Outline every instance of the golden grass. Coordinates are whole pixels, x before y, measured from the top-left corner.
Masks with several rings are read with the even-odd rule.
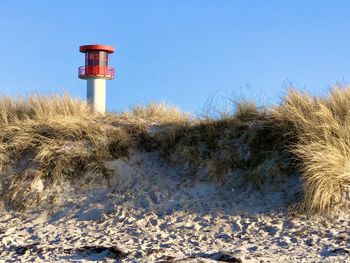
[[[102,115],[92,113],[87,105],[79,100],[75,100],[66,95],[62,97],[54,96],[47,98],[32,96],[15,100],[4,98],[0,100],[0,113],[2,125],[0,127],[0,170],[12,167],[14,172],[9,173],[3,178],[2,199],[7,203],[19,208],[34,204],[29,197],[30,189],[30,178],[43,181],[47,185],[65,180],[73,180],[80,177],[85,173],[92,173],[97,177],[108,177],[108,172],[103,164],[105,160],[127,156],[130,145],[130,136],[128,132],[120,127],[113,126],[105,122]]]
[[[336,87],[331,90],[329,96],[325,98],[312,97],[302,93],[291,90],[286,97],[283,104],[275,109],[273,115],[280,128],[291,137],[294,137],[295,143],[290,145],[290,149],[300,160],[300,164],[303,174],[303,185],[304,199],[300,207],[305,211],[310,212],[329,212],[345,203],[343,199],[350,184],[350,88],[343,89]]]
[[[133,107],[130,111],[122,113],[120,117],[124,118],[130,122],[145,122],[149,124],[151,123],[160,124],[182,124],[189,123],[190,119],[190,115],[181,111],[177,106],[169,105],[161,102],[159,103],[150,103],[146,105],[141,105]]]
[[[8,124],[19,120],[26,119],[36,119],[44,117],[49,117],[54,115],[65,116],[87,116],[92,114],[89,109],[88,105],[84,103],[78,99],[73,99],[67,94],[62,95],[64,96],[53,95],[48,98],[44,96],[34,94],[27,97],[20,97],[16,99],[8,97],[2,97],[0,100],[0,119],[1,123]]]
[[[327,98],[314,97],[291,89],[280,106],[268,108],[259,108],[253,102],[245,101],[236,102],[231,113],[226,112],[217,118],[193,118],[176,107],[158,103],[135,107],[128,112],[114,113],[103,115],[91,112],[87,104],[66,95],[62,96],[41,97],[36,95],[15,99],[4,97],[0,99],[0,164],[2,188],[1,199],[6,205],[19,209],[35,206],[41,201],[40,191],[66,180],[79,180],[87,174],[94,180],[108,180],[110,172],[105,165],[106,161],[128,156],[130,150],[136,148],[148,151],[161,150],[169,161],[175,159],[189,162],[195,171],[203,164],[211,164],[211,176],[225,184],[228,170],[237,169],[245,170],[246,180],[255,183],[260,190],[265,185],[275,181],[283,174],[295,174],[301,172],[303,183],[303,199],[299,207],[303,212],[331,212],[344,206],[350,185],[350,88],[333,88]],[[276,160],[269,166],[273,167],[268,176],[261,174],[267,160]],[[159,128],[159,132],[149,132],[154,128]]]

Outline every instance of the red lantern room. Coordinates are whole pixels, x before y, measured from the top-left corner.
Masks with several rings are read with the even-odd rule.
[[[108,66],[109,53],[110,54],[114,52],[114,48],[110,46],[95,44],[97,45],[86,45],[80,46],[79,52],[85,53],[85,66],[79,67],[79,73],[78,71],[79,78],[84,79],[97,78],[110,79],[114,79],[114,68]]]

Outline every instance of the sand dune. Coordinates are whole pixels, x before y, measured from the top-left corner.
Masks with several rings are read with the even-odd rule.
[[[220,118],[194,118],[176,108],[161,104],[153,104],[143,107],[136,107],[129,112],[101,115],[93,113],[85,103],[74,100],[68,96],[43,98],[36,96],[23,99],[0,98],[0,261],[5,262],[225,262],[350,262],[350,174],[349,170],[350,142],[350,89],[332,89],[328,98],[315,98],[292,90],[280,106],[269,109],[257,107],[253,102],[239,102],[231,114],[223,113]]]
[[[293,215],[287,211],[288,204],[298,197],[300,182],[290,178],[274,191],[270,189],[264,193],[252,185],[240,186],[234,179],[224,187],[219,183],[207,180],[205,167],[194,177],[185,176],[187,166],[164,163],[158,153],[134,152],[130,157],[109,162],[107,166],[115,172],[109,186],[101,184],[98,188],[87,185],[73,185],[66,183],[52,190],[59,198],[54,205],[44,210],[38,209],[28,213],[17,213],[3,210],[0,215],[1,246],[0,250],[1,260],[8,262],[91,262],[95,261],[112,262],[287,262],[347,262],[350,256],[350,220],[345,215],[331,218],[312,216]]]

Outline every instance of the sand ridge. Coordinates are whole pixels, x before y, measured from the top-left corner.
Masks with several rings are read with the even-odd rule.
[[[350,262],[350,222],[347,215],[337,216],[330,218],[292,214],[287,211],[288,206],[297,199],[300,192],[300,182],[294,178],[288,178],[275,189],[257,189],[252,185],[240,185],[239,180],[239,171],[230,171],[225,185],[208,179],[207,167],[203,166],[195,176],[187,176],[189,169],[187,165],[168,164],[161,159],[158,152],[134,152],[130,157],[112,161],[106,164],[114,175],[108,186],[65,185],[54,190],[56,195],[60,190],[60,197],[54,205],[24,213],[1,210],[0,215],[0,259],[6,262],[155,262],[337,262]]]

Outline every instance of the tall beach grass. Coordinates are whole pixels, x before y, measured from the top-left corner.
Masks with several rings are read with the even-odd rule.
[[[127,157],[132,150],[159,151],[165,159],[176,159],[190,163],[195,172],[203,164],[210,163],[212,179],[225,184],[227,171],[234,169],[241,169],[245,171],[247,181],[254,182],[260,190],[264,185],[274,183],[282,174],[287,175],[299,170],[303,185],[303,197],[298,210],[309,213],[329,213],[348,205],[350,191],[350,88],[340,88],[334,87],[327,97],[316,97],[291,89],[280,105],[269,107],[257,107],[254,103],[241,101],[236,104],[232,113],[224,113],[218,118],[195,118],[173,106],[162,103],[155,103],[144,106],[137,106],[129,111],[118,113],[110,113],[103,115],[91,112],[87,104],[68,95],[43,97],[35,95],[15,99],[7,97],[0,98],[0,141],[1,201],[6,207],[24,210],[41,202],[41,192],[52,185],[65,181],[76,181],[87,177],[91,182],[104,180],[108,183],[111,173],[105,164],[109,160]],[[262,168],[268,158],[276,160],[268,176],[262,176]],[[156,127],[156,133],[151,129]]]

